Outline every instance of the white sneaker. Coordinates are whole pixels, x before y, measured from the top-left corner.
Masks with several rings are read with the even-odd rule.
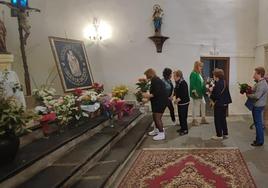
[[[157,128],[154,128],[153,131],[149,132],[148,135],[150,136],[154,136],[158,135],[159,131]]]
[[[153,140],[157,141],[166,139],[165,138],[165,133],[163,132],[159,132],[158,135],[154,136],[153,139]]]
[[[222,137],[214,136],[210,139],[215,140],[222,140],[224,138]]]

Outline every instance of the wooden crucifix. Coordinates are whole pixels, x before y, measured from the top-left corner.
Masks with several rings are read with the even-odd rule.
[[[26,94],[27,96],[31,95],[31,86],[30,77],[28,69],[27,59],[25,49],[26,43],[27,45],[27,40],[30,34],[30,31],[31,27],[28,20],[29,13],[33,11],[36,12],[40,12],[40,10],[35,8],[31,8],[27,6],[21,6],[19,5],[17,6],[11,3],[3,1],[0,1],[0,5],[1,4],[8,6],[12,11],[15,11],[18,22],[18,26],[20,41],[20,46],[23,64],[24,70],[24,75],[26,90]]]

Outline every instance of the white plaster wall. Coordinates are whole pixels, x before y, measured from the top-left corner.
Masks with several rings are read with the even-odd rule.
[[[265,52],[264,47],[267,46],[268,46],[268,11],[268,1],[266,0],[259,0],[259,9],[258,14],[259,12],[258,21],[257,43],[256,50],[256,66],[258,65],[265,66],[267,71],[268,66],[268,62],[265,62]]]
[[[34,14],[30,19],[32,26],[32,32],[28,44],[27,51],[30,72],[38,84],[43,83],[48,73],[55,65],[47,37],[52,36],[65,37],[83,40],[85,41],[90,63],[95,80],[104,83],[108,91],[117,84],[125,84],[134,89],[134,84],[147,68],[152,67],[156,69],[160,75],[163,68],[182,69],[187,80],[195,60],[199,59],[201,55],[207,55],[215,40],[220,52],[220,56],[231,56],[230,69],[230,89],[234,101],[230,108],[230,114],[248,113],[243,104],[245,99],[239,95],[237,82],[246,82],[250,80],[254,61],[254,49],[256,42],[258,7],[258,1],[246,0],[171,0],[167,1],[161,0],[157,1],[152,0],[54,0],[37,0],[29,2],[31,6],[41,8],[41,14]],[[113,27],[113,37],[109,40],[97,44],[93,44],[83,38],[83,29],[87,24],[92,22],[93,16],[108,22]],[[153,34],[153,27],[151,19],[152,13],[152,8],[155,3],[159,3],[164,10],[165,14],[163,22],[162,33],[171,38],[164,44],[163,53],[157,54],[154,44],[147,38]],[[23,74],[19,55],[18,36],[15,19],[8,17],[9,11],[5,9],[6,15],[5,19],[8,32],[8,45],[9,51],[15,54],[16,60],[13,67],[19,74],[21,79]],[[63,92],[58,78],[55,85],[59,92]]]

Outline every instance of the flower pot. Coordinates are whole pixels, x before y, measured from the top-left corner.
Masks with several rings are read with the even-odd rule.
[[[0,136],[0,164],[1,166],[9,163],[13,161],[15,158],[19,148],[20,142],[19,138],[14,134],[10,133],[6,133],[6,134]]]
[[[59,129],[59,127],[55,124],[49,123],[45,123],[43,124],[42,125],[42,130],[45,137],[47,137],[51,134],[58,131]]]

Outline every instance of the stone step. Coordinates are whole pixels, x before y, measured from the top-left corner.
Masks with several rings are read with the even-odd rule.
[[[101,159],[93,168],[86,172],[72,188],[92,188],[111,187],[118,172],[122,168],[124,163],[128,157],[141,141],[153,121],[151,115],[147,115],[132,129],[119,141],[112,147],[110,152]]]
[[[49,136],[49,138],[41,138],[23,147],[19,150],[15,160],[11,163],[1,167],[0,170],[0,187],[15,187],[19,184],[25,181],[37,173],[42,170],[62,156],[74,148],[75,145],[87,139],[93,135],[98,132],[104,127],[110,125],[108,120],[106,116],[102,116],[91,119],[76,127],[71,128],[61,133],[54,133]]]
[[[68,187],[74,183],[77,179],[79,177],[95,165],[95,164],[104,154],[108,152],[113,145],[134,126],[140,119],[142,117],[140,112],[136,109],[133,114],[120,120],[114,122],[115,127],[111,127],[109,126],[104,128],[93,136],[86,140],[76,145],[74,149],[34,176],[23,183],[17,187],[25,188],[30,187],[46,188],[63,187]]]

